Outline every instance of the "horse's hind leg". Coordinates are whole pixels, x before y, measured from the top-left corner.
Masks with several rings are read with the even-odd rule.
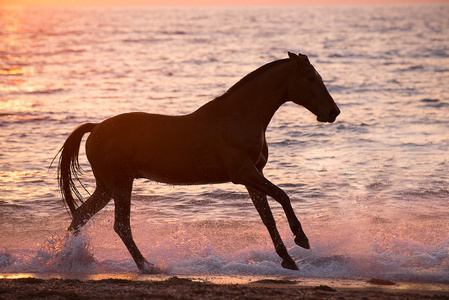
[[[156,267],[145,259],[138,248],[133,239],[131,230],[130,219],[131,198],[132,184],[132,180],[125,185],[122,184],[120,188],[113,192],[113,196],[115,204],[115,216],[114,229],[120,237],[124,243],[128,250],[132,256],[137,266],[141,272],[148,273],[153,273],[157,271]]]
[[[267,196],[264,194],[251,188],[247,187],[250,196],[265,226],[266,226],[274,244],[275,249],[277,253],[283,260],[282,265],[285,268],[295,270],[299,270],[296,264],[289,254],[284,244],[276,227],[276,224],[267,200]]]
[[[112,197],[110,193],[107,189],[101,182],[97,180],[97,186],[93,194],[79,207],[74,212],[72,221],[68,229],[69,231],[73,231],[74,234],[77,234],[82,227],[90,220],[90,218],[98,212],[108,204]]]

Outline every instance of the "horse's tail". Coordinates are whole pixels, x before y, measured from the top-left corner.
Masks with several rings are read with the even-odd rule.
[[[73,177],[80,183],[79,175],[82,174],[82,169],[79,163],[78,158],[81,141],[84,135],[85,134],[92,131],[97,124],[87,123],[80,126],[71,133],[60,150],[60,157],[58,167],[58,182],[64,203],[69,207],[72,217],[76,209],[77,203],[72,194],[72,192],[74,193],[79,202],[83,203],[82,195],[77,189],[73,179]]]

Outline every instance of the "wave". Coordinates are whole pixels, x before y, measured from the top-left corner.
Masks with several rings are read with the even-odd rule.
[[[413,196],[417,201],[421,201],[424,199],[430,199],[428,198],[437,199],[444,199],[449,197],[449,190],[444,188],[437,188],[433,189],[420,189],[412,191],[402,191],[398,197],[402,198],[405,196]]]
[[[193,222],[187,223],[171,223],[157,226],[153,225],[145,229],[144,240],[152,242],[142,244],[142,252],[166,274],[235,275],[269,275],[274,276],[309,277],[382,278],[392,280],[449,283],[449,275],[444,266],[449,262],[449,240],[443,240],[438,244],[430,246],[410,239],[402,234],[401,229],[391,235],[380,232],[368,241],[359,238],[356,246],[350,250],[352,234],[339,234],[328,240],[324,237],[315,238],[312,250],[305,250],[290,243],[290,238],[286,238],[286,243],[290,253],[298,265],[299,271],[283,269],[266,232],[263,226],[245,222],[224,221],[212,223]],[[115,242],[107,241],[109,234],[103,235],[100,231],[94,235],[84,231],[81,235],[60,237],[56,235],[47,237],[37,250],[26,248],[15,252],[5,249],[0,253],[0,272],[7,273],[11,272],[72,275],[77,274],[95,274],[125,272],[138,272],[133,260],[123,247],[116,247]],[[280,231],[289,237],[284,223]]]
[[[165,41],[167,41],[167,39],[153,38],[140,38],[138,39],[124,39],[123,42],[126,43],[136,43],[140,44],[153,43]]]
[[[47,95],[61,93],[69,91],[69,89],[63,88],[45,88],[43,89],[33,89],[29,90],[25,89],[20,89],[8,91],[7,95],[8,94],[12,96],[19,94],[19,95],[23,94],[24,95]]]
[[[305,145],[309,143],[311,141],[305,141],[294,139],[288,139],[287,137],[287,139],[280,141],[272,141],[268,142],[269,146],[274,146],[272,147],[280,146],[284,146],[301,145]]]
[[[47,88],[49,89],[44,89],[28,91],[23,91],[20,93],[31,94],[29,95],[38,94],[50,94],[61,93],[67,91],[67,89],[61,88]]]
[[[58,113],[47,112],[43,111],[29,112],[26,111],[22,112],[6,112],[0,113],[0,127],[5,127],[9,126],[13,124],[28,124],[33,123],[40,124],[53,123],[62,125],[65,124],[71,124],[75,127],[79,122],[77,116],[72,115],[68,114],[66,115]],[[49,134],[50,137],[55,132],[48,132],[44,130],[42,133],[44,135]],[[66,138],[65,136],[62,138]]]
[[[161,34],[168,35],[185,35],[189,33],[186,31],[179,30],[175,30],[173,31],[160,31]]]
[[[424,98],[419,101],[425,105],[423,106],[435,108],[449,107],[449,103],[444,102],[439,99],[428,98]]]
[[[55,55],[74,54],[83,53],[88,51],[89,50],[83,48],[79,49],[73,48],[68,48],[64,49],[60,49],[52,51],[44,51],[38,52],[38,51],[27,53],[18,52],[14,53],[12,53],[18,57],[21,57],[26,58],[24,57],[30,56],[34,57],[35,56],[45,57],[50,57]],[[56,64],[62,64],[59,62],[53,62]]]
[[[12,123],[17,124],[31,123],[40,122],[46,122],[53,121],[57,120],[53,118],[48,116],[41,113],[37,114],[23,113],[19,113],[15,112],[17,113],[0,113],[0,127],[5,126],[7,126]]]
[[[419,71],[425,69],[425,66],[421,65],[414,65],[409,67],[403,68],[401,68],[394,71],[396,72],[400,72],[415,71]]]

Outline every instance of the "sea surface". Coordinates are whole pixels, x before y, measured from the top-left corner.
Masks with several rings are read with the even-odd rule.
[[[65,235],[71,219],[59,195],[55,165],[49,166],[70,132],[83,123],[100,121],[123,112],[140,111],[174,115],[189,113],[223,93],[246,74],[271,61],[287,57],[287,51],[306,53],[322,77],[342,113],[334,124],[322,124],[306,109],[290,103],[282,106],[266,131],[271,155],[264,175],[287,192],[313,248],[306,250],[296,246],[280,205],[269,199],[283,239],[300,270],[294,271],[283,269],[267,232],[243,187],[231,184],[195,186],[171,186],[139,179],[134,184],[131,220],[134,238],[147,259],[161,267],[166,274],[348,278],[379,278],[404,281],[449,283],[449,4],[416,5],[189,8],[64,8],[0,7],[0,274],[34,273],[49,276],[70,276],[80,274],[133,274],[139,271],[113,228],[113,201],[89,222],[77,238]],[[85,174],[82,180],[91,193],[96,186],[83,150],[80,155]]]

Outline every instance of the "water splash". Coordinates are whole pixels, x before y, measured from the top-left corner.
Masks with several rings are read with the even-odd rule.
[[[75,236],[73,235],[68,235],[63,238],[56,236],[52,236],[45,241],[42,246],[37,252],[36,257],[33,258],[30,264],[30,268],[36,272],[60,272],[58,273],[88,272],[95,271],[96,267],[96,260],[93,254],[91,245],[88,237],[84,235]]]

